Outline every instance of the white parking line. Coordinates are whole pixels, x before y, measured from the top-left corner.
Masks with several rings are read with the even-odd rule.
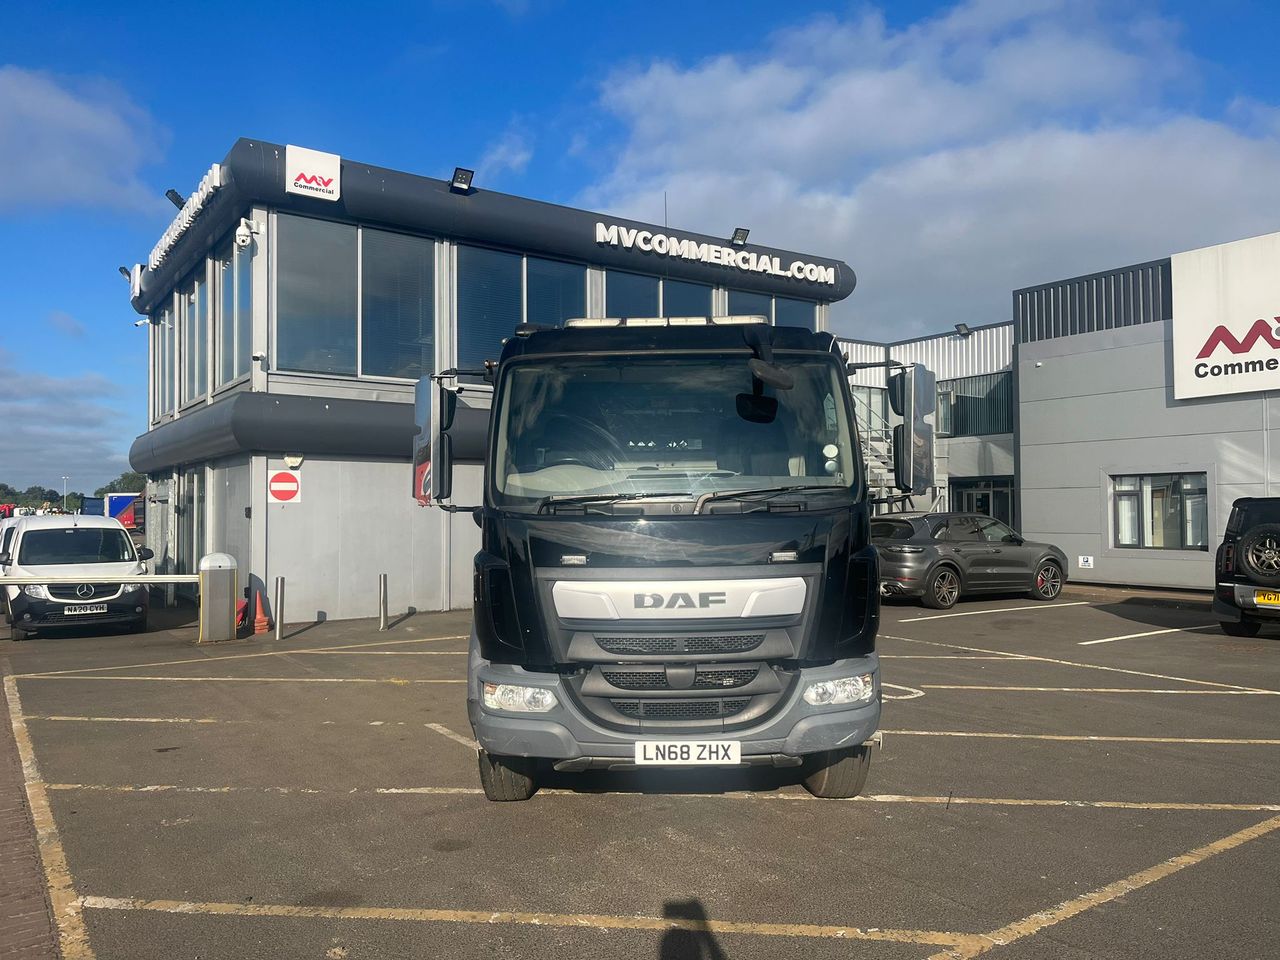
[[[458,734],[444,725],[437,723],[425,723],[426,727],[443,736],[473,750],[478,749],[478,744],[473,740]]]
[[[920,689],[888,683],[882,681],[881,688],[888,688],[902,691],[906,691],[905,695],[891,695],[882,693],[883,699],[890,700],[909,700],[924,696],[924,691]]]
[[[1132,639],[1215,628],[1217,628],[1217,623],[1183,628],[1175,628],[1163,629],[1078,642],[1078,645],[1092,645]]]
[[[908,623],[958,617],[966,617],[1010,612],[1041,611],[1051,610],[1081,605],[1091,605],[1091,601],[1076,601],[1063,603],[1045,603],[1029,606],[969,611],[909,618],[899,621],[901,623]]]

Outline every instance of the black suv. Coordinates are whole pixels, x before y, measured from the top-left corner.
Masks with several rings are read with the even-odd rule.
[[[1035,599],[1051,601],[1058,597],[1066,580],[1067,563],[1064,553],[1054,545],[1027,541],[1000,521],[987,516],[953,513],[880,515],[871,520],[871,536],[880,558],[881,595],[920,597],[925,606],[942,610],[952,607],[962,594],[1027,592]]]
[[[1216,586],[1212,608],[1225,634],[1237,637],[1257,636],[1263,622],[1280,622],[1280,498],[1238,498],[1233,504],[1222,542],[1217,551],[1215,567]]]

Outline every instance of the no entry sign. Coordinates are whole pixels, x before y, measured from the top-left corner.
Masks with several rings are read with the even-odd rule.
[[[298,503],[301,499],[300,473],[281,471],[272,474],[269,479],[268,492],[270,502],[277,503]]]

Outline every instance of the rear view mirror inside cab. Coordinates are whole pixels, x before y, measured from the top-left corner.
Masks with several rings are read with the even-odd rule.
[[[736,406],[738,415],[744,420],[754,423],[773,423],[777,415],[779,404],[777,398],[760,394],[738,393],[736,397]]]

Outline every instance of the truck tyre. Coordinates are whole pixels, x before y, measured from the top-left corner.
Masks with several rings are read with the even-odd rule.
[[[1238,564],[1243,568],[1243,572],[1258,583],[1265,586],[1280,586],[1280,524],[1271,523],[1258,525],[1248,530],[1240,539],[1237,549]]]
[[[1260,631],[1261,623],[1254,621],[1220,621],[1220,626],[1224,634],[1231,637],[1251,638],[1257,636]]]
[[[804,786],[814,797],[834,799],[846,799],[858,796],[864,787],[869,772],[871,753],[869,746],[861,745],[853,748],[826,751],[806,757],[805,762]]]
[[[482,749],[478,753],[478,759],[481,783],[486,797],[489,801],[505,802],[529,800],[537,790],[536,773],[536,761],[530,758],[493,755]]]
[[[1055,561],[1047,560],[1038,565],[1030,596],[1034,599],[1044,601],[1052,601],[1057,599],[1061,593],[1063,576],[1061,567]]]
[[[960,597],[961,583],[959,574],[953,567],[945,565],[934,569],[929,575],[922,598],[924,606],[934,609],[951,609]]]

